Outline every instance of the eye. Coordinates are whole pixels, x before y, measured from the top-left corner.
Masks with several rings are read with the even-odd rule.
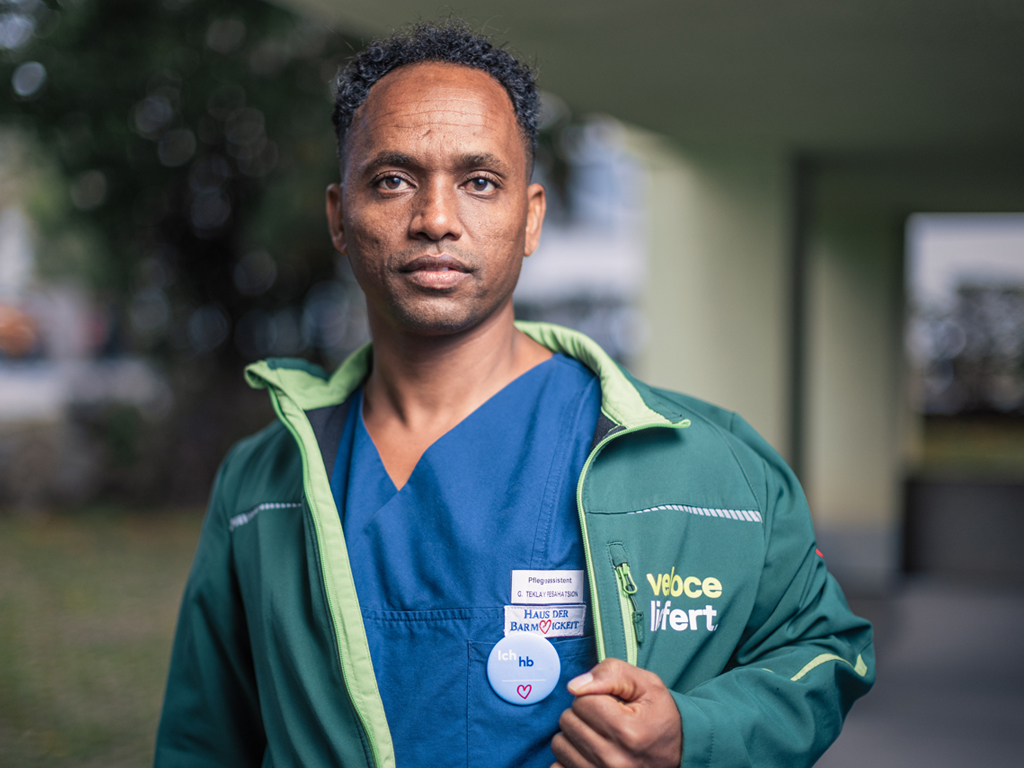
[[[468,184],[471,190],[478,193],[486,193],[494,191],[496,187],[495,183],[490,178],[479,176],[473,178],[468,181]]]
[[[388,191],[397,191],[401,189],[406,180],[400,176],[394,175],[390,175],[379,178],[377,183],[379,187]]]

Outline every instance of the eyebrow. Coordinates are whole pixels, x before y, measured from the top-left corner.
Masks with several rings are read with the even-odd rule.
[[[374,173],[378,168],[386,166],[411,167],[416,165],[412,157],[403,153],[390,151],[382,151],[360,168],[360,173],[367,175]]]
[[[404,153],[386,150],[379,153],[371,160],[363,166],[362,173],[369,174],[382,167],[389,166],[405,167],[407,168],[420,166],[413,157]],[[486,152],[461,155],[456,165],[462,169],[483,167],[492,169],[500,175],[508,175],[509,171],[506,165],[498,156],[491,153]]]
[[[460,167],[467,168],[474,168],[479,167],[492,168],[503,175],[507,175],[508,171],[504,162],[497,156],[491,153],[481,153],[463,155],[459,163]]]

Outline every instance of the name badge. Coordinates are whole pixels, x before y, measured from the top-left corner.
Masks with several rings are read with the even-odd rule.
[[[507,605],[504,609],[505,624],[504,629],[505,636],[515,632],[530,632],[547,637],[582,637],[584,632],[586,605],[525,606],[515,605]]]
[[[499,697],[512,704],[522,706],[534,704],[546,698],[556,686],[560,675],[560,659],[554,646],[542,636],[526,632],[515,632],[500,640],[493,648],[488,658],[487,667],[488,680],[492,688]]]
[[[541,605],[549,605],[579,603],[584,603],[584,570],[512,570],[511,600],[512,604]]]

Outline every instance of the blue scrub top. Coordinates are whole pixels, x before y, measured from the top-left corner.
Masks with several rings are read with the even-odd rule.
[[[401,491],[392,483],[362,420],[362,389],[354,392],[332,477],[332,489],[340,512],[377,681],[393,740],[398,768],[426,765],[509,766],[550,766],[554,759],[549,746],[562,712],[572,704],[565,683],[597,663],[588,596],[585,637],[552,639],[561,659],[561,679],[550,697],[532,706],[514,706],[497,697],[488,684],[486,665],[491,648],[504,635],[504,606],[510,603],[512,569],[586,569],[575,496],[576,484],[590,449],[600,411],[600,382],[585,366],[558,354],[511,382],[426,450]]]

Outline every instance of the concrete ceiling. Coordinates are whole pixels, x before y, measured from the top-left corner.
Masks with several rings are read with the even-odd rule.
[[[539,65],[541,87],[564,98],[577,113],[604,112],[687,143],[766,146],[811,153],[882,153],[972,151],[1024,152],[1024,0],[586,0],[485,0],[444,5],[411,0],[278,0],[325,19],[342,30],[369,39],[418,20],[461,16]]]

